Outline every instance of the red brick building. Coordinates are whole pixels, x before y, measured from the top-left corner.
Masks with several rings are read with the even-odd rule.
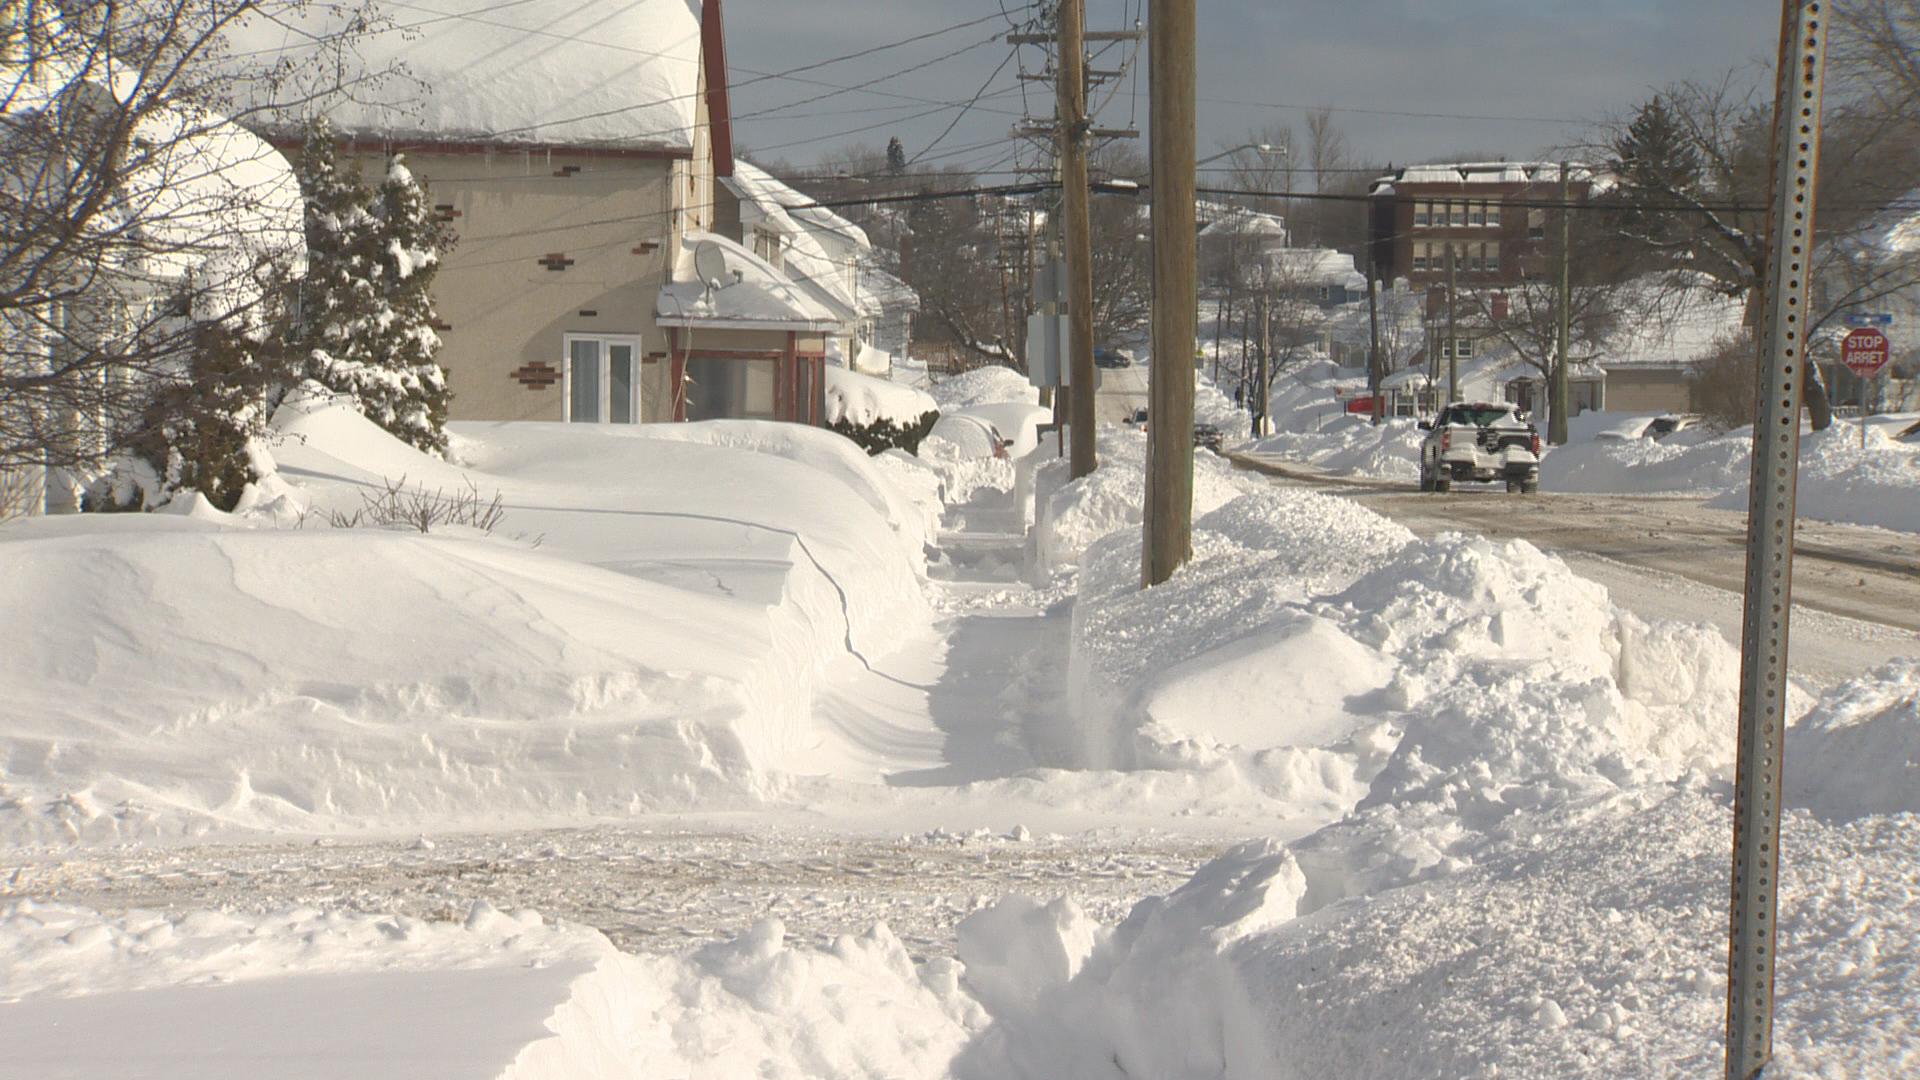
[[[1460,288],[1508,285],[1543,274],[1549,222],[1558,222],[1551,208],[1560,200],[1558,163],[1493,162],[1410,166],[1378,179],[1369,188],[1369,246],[1379,277],[1388,281],[1403,277],[1415,285],[1445,282],[1450,258]],[[1584,201],[1593,182],[1589,169],[1576,165],[1569,169],[1568,201]]]

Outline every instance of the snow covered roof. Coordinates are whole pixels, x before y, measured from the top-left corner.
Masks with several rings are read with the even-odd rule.
[[[1608,369],[1628,367],[1682,367],[1706,355],[1717,341],[1739,333],[1745,314],[1744,300],[1715,292],[1704,284],[1676,287],[1655,276],[1632,281],[1622,309],[1630,314],[1619,333],[1605,347],[1600,363]]]
[[[818,300],[834,309],[842,319],[877,313],[877,302],[860,296],[854,277],[853,252],[872,248],[863,230],[828,209],[811,206],[814,201],[748,162],[735,161],[733,175],[720,181],[741,199],[743,224],[769,228],[783,236],[782,261],[788,275],[810,289]],[[837,258],[833,248],[849,252]]]
[[[1277,275],[1303,284],[1322,285],[1340,285],[1364,292],[1367,278],[1357,270],[1353,256],[1336,250],[1320,248],[1283,248],[1265,252],[1264,257]]]
[[[1520,184],[1558,182],[1560,162],[1463,162],[1459,163],[1437,163],[1409,166],[1374,180],[1369,190],[1370,195],[1385,196],[1398,194],[1396,184]],[[1569,181],[1601,185],[1605,179],[1590,165],[1569,162]]]
[[[117,235],[97,239],[125,273],[167,284],[190,282],[194,317],[214,321],[245,311],[258,302],[273,272],[298,272],[305,264],[304,206],[296,177],[287,159],[260,138],[210,110],[185,105],[161,105],[135,116],[114,204],[85,221],[84,227]],[[53,90],[18,79],[1,89],[0,144],[23,135],[15,126],[80,102],[79,109],[110,108],[107,90],[77,75]],[[41,179],[28,179],[10,169],[0,174],[0,183],[14,197],[35,191]],[[46,145],[37,138],[28,153],[38,159]]]
[[[735,241],[718,234],[688,230],[671,281],[661,287],[656,297],[656,321],[663,326],[759,329],[833,329],[840,319],[789,277]],[[708,244],[718,251],[732,280],[713,288],[699,278],[695,263],[695,251]]]
[[[1229,237],[1253,237],[1277,239],[1284,242],[1288,234],[1284,217],[1238,207],[1227,209],[1201,228],[1198,235],[1203,238]]]
[[[341,131],[349,134],[495,144],[569,145],[692,153],[701,70],[701,31],[697,4],[682,0],[578,0],[562,5],[471,0],[423,0],[388,7],[389,23],[355,42],[353,51],[370,73],[399,65],[410,78],[382,80],[320,104]],[[256,15],[231,32],[233,55],[255,69],[282,55],[298,61],[322,48],[315,40],[337,27],[348,11],[314,4],[296,22],[277,10],[275,20]],[[271,121],[291,128],[305,118],[280,112]]]

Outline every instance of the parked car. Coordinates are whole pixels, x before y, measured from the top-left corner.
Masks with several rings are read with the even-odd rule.
[[[1433,421],[1420,420],[1418,427],[1428,432],[1420,447],[1421,491],[1447,493],[1454,481],[1506,482],[1508,491],[1531,494],[1537,491],[1539,459],[1542,447],[1539,432],[1511,402],[1457,402],[1444,407]]]
[[[1102,347],[1095,347],[1093,355],[1094,362],[1097,367],[1118,369],[1131,367],[1133,363],[1133,357],[1127,350]]]
[[[1008,456],[1009,440],[1004,438],[996,425],[984,418],[957,412],[942,414],[936,421],[923,442],[933,440],[949,444],[962,457],[989,457],[1004,458]]]
[[[1645,437],[1658,440],[1693,425],[1699,418],[1693,415],[1678,414],[1658,417],[1650,421],[1641,434]]]
[[[1224,432],[1215,424],[1196,421],[1193,427],[1192,438],[1194,447],[1207,449],[1217,453],[1221,452],[1224,440]],[[1140,407],[1129,413],[1124,423],[1143,431],[1147,430],[1148,422],[1148,408]]]

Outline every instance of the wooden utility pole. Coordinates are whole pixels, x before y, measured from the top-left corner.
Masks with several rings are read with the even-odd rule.
[[[1197,310],[1195,213],[1196,123],[1195,0],[1149,0],[1149,69],[1151,144],[1152,340],[1142,576],[1145,587],[1163,583],[1191,557],[1192,448]]]
[[[1446,339],[1444,351],[1448,359],[1448,403],[1461,401],[1458,382],[1458,343],[1456,323],[1456,284],[1454,247],[1450,242],[1445,245],[1447,278],[1446,293]]]
[[[1726,1080],[1748,1080],[1759,1075],[1771,1058],[1780,866],[1780,829],[1800,421],[1808,326],[1806,318],[1829,11],[1821,0],[1783,0],[1772,137],[1771,194],[1759,399],[1752,440],[1733,828],[1725,1072]]]
[[[1382,385],[1385,373],[1380,353],[1377,293],[1378,293],[1377,270],[1369,242],[1366,258],[1366,267],[1369,313],[1369,329],[1370,333],[1368,359],[1369,387],[1372,402],[1371,415],[1372,424],[1377,427],[1383,422],[1385,410]]]
[[[1559,165],[1560,236],[1559,241],[1557,343],[1556,356],[1549,393],[1549,424],[1548,441],[1553,445],[1563,445],[1568,441],[1570,325],[1571,317],[1570,266],[1570,243],[1569,164],[1563,160]]]
[[[1090,221],[1087,152],[1091,137],[1087,115],[1084,40],[1084,0],[1060,0],[1057,12],[1058,61],[1056,75],[1057,118],[1067,290],[1066,295],[1070,355],[1062,359],[1068,369],[1071,450],[1070,471],[1073,478],[1085,476],[1097,467],[1095,432],[1095,366],[1093,361]]]
[[[1255,437],[1268,435],[1267,421],[1270,393],[1271,356],[1271,309],[1270,296],[1264,292],[1260,298],[1260,319],[1259,364],[1256,382],[1258,395],[1257,404]]]

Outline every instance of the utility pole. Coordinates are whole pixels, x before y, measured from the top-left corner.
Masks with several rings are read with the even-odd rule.
[[[1559,165],[1560,232],[1558,278],[1557,350],[1549,394],[1549,424],[1548,441],[1553,445],[1564,445],[1568,440],[1570,323],[1571,319],[1570,264],[1570,237],[1569,164],[1563,160]]]
[[[1095,416],[1095,367],[1093,363],[1091,253],[1087,154],[1091,127],[1087,118],[1084,40],[1084,0],[1060,0],[1056,13],[1058,60],[1056,79],[1057,120],[1067,287],[1066,292],[1070,355],[1062,359],[1068,370],[1071,447],[1070,473],[1073,478],[1083,477],[1096,469]]]
[[[1270,295],[1263,292],[1259,304],[1261,325],[1260,331],[1259,364],[1256,382],[1258,391],[1255,437],[1268,435],[1267,427],[1268,405],[1270,397],[1270,381],[1271,363],[1270,357],[1271,341],[1270,326],[1271,322]]]
[[[1448,403],[1461,401],[1459,390],[1456,320],[1456,291],[1455,258],[1452,242],[1448,242],[1445,246],[1447,276],[1446,297],[1446,328],[1447,336],[1444,348],[1448,361]]]
[[[1191,557],[1194,376],[1197,316],[1195,198],[1196,142],[1196,81],[1195,0],[1149,0],[1149,84],[1151,137],[1152,345],[1142,573],[1143,587],[1161,584]]]
[[[1828,13],[1822,0],[1783,0],[1772,137],[1771,200],[1759,399],[1752,440],[1734,810],[1725,1050],[1726,1080],[1752,1080],[1771,1060],[1780,864],[1780,794],[1782,781],[1800,418],[1806,364],[1808,268],[1814,214]]]
[[[1380,354],[1379,332],[1377,268],[1373,257],[1372,246],[1369,241],[1366,256],[1366,267],[1369,313],[1369,327],[1370,333],[1368,358],[1369,390],[1372,402],[1371,419],[1373,425],[1378,426],[1383,423],[1385,413],[1383,395],[1384,366]]]

